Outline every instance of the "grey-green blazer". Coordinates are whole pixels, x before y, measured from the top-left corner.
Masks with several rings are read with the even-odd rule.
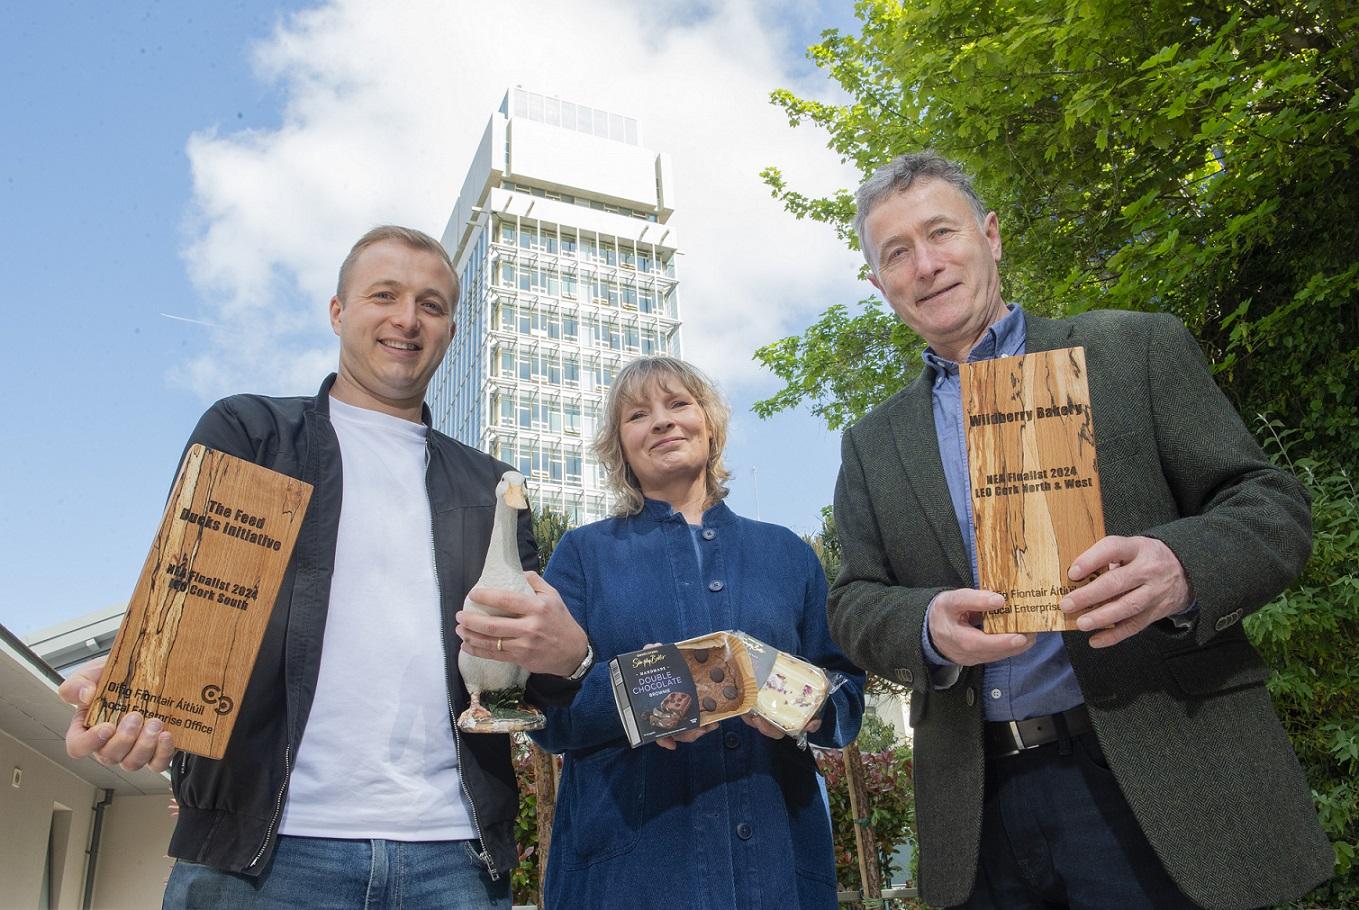
[[[1215,382],[1194,339],[1173,316],[1094,310],[1064,321],[1027,316],[1027,351],[1083,346],[1086,354],[1107,534],[1159,537],[1178,555],[1198,603],[1198,620],[1187,632],[1156,625],[1115,646],[1092,650],[1086,633],[1064,633],[1065,645],[1109,765],[1157,855],[1185,893],[1207,908],[1253,908],[1300,895],[1331,875],[1334,856],[1319,826],[1305,780],[1263,684],[1268,671],[1242,631],[1241,618],[1269,601],[1298,575],[1310,552],[1310,501],[1295,478],[1271,465]],[[920,644],[928,602],[942,590],[972,586],[970,567],[946,485],[934,428],[928,371],[846,432],[834,508],[845,562],[829,596],[831,632],[849,657],[865,669],[911,687],[921,894],[931,904],[954,905],[966,900],[975,880],[984,782],[981,667],[969,668],[947,689],[934,689]]]

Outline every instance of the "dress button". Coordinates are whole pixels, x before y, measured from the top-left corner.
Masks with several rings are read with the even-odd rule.
[[[739,747],[741,739],[738,733],[734,732],[727,732],[724,736],[724,743],[727,749],[735,749]]]
[[[706,540],[713,540],[717,536],[715,530],[710,528],[708,529],[704,529],[701,534],[702,538]]]
[[[993,688],[990,693],[990,697],[994,700],[999,700],[1002,696],[1002,691],[998,688]]]
[[[970,686],[965,691],[965,701],[968,707],[975,705],[976,699],[976,690]]]
[[[739,838],[743,840],[748,840],[753,834],[753,829],[749,823],[743,822],[737,825],[736,832]]]
[[[708,586],[710,591],[719,592],[724,589],[724,583],[719,580],[713,580]]]

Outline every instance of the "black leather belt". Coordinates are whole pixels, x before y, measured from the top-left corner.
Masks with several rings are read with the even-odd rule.
[[[1008,722],[987,722],[985,726],[986,755],[992,758],[1016,755],[1024,751],[1062,739],[1078,736],[1090,730],[1092,726],[1086,707],[1082,704],[1061,713]]]

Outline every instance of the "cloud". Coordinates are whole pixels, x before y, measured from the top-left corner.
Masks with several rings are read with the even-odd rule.
[[[676,184],[675,226],[684,252],[679,271],[685,354],[707,368],[727,387],[769,384],[750,359],[754,347],[800,329],[832,300],[857,297],[856,260],[825,226],[795,222],[757,179],[761,168],[777,163],[801,189],[819,193],[852,184],[855,174],[824,147],[824,136],[813,128],[792,129],[767,97],[778,86],[825,97],[828,83],[803,64],[781,4],[760,0],[701,5],[600,0],[548,4],[511,0],[493,6],[428,0],[376,4],[362,0],[337,0],[283,20],[253,51],[258,77],[285,99],[280,123],[270,130],[203,129],[187,142],[194,190],[184,258],[203,305],[197,315],[217,325],[210,348],[174,370],[175,379],[207,398],[245,389],[278,393],[308,392],[336,359],[325,312],[339,264],[353,239],[377,222],[407,223],[440,235],[487,119],[512,84],[638,117],[647,146],[672,154]]]

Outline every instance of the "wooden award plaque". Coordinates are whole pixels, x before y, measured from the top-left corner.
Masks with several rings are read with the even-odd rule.
[[[195,445],[188,450],[154,540],[86,718],[87,726],[118,720],[131,710],[161,721],[173,737],[176,748],[212,758],[222,757],[312,491],[310,485],[238,458]]]
[[[1065,574],[1076,557],[1105,535],[1083,347],[961,364],[960,376],[976,535],[979,588],[1003,594],[1009,609],[985,613],[984,629],[989,632],[1028,632],[1074,630],[1076,615],[1064,615],[1058,607],[1064,595],[1076,587]]]

